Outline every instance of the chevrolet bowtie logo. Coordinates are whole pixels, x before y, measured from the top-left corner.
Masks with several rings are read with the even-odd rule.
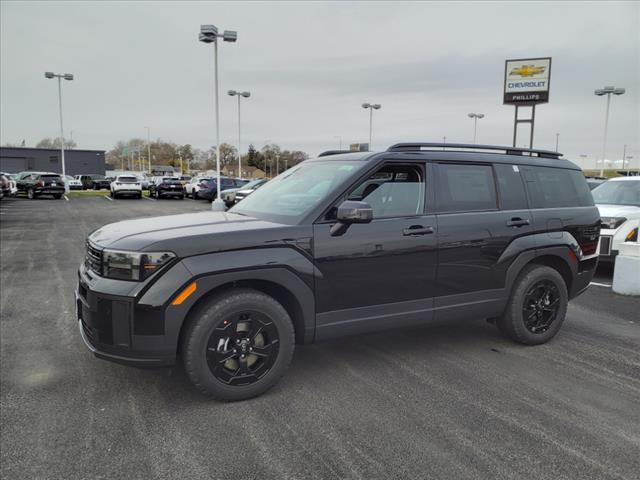
[[[538,67],[534,65],[523,65],[520,67],[512,69],[509,75],[518,75],[522,77],[529,77],[533,76],[537,74],[544,73],[546,67],[542,66]]]

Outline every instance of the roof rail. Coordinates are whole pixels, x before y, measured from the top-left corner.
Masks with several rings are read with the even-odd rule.
[[[446,150],[453,149],[476,150],[481,150],[494,152],[499,151],[507,155],[523,155],[536,156],[546,158],[558,158],[562,156],[562,153],[546,150],[528,149],[504,146],[468,144],[442,143],[399,143],[391,146],[386,150],[389,152],[403,152],[431,150]]]
[[[328,150],[319,154],[318,157],[322,157],[327,156],[341,154],[350,153],[354,153],[349,150]]]

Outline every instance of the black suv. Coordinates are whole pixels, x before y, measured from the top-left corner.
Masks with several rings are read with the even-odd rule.
[[[19,193],[25,193],[29,199],[34,199],[42,195],[50,195],[57,199],[61,199],[65,192],[65,187],[62,178],[59,174],[50,172],[23,172],[19,174],[17,182],[17,189]]]
[[[516,342],[529,345],[545,343],[561,329],[569,300],[587,289],[596,267],[600,217],[580,168],[553,152],[503,147],[429,144],[397,144],[385,152],[338,154],[307,160],[283,173],[227,212],[205,212],[125,221],[99,228],[88,236],[85,262],[80,267],[76,299],[80,333],[88,348],[101,358],[132,365],[171,365],[180,357],[192,382],[201,391],[221,400],[238,400],[261,394],[278,381],[292,360],[294,345],[364,332],[418,325],[455,318],[486,319],[497,324],[501,332]]]

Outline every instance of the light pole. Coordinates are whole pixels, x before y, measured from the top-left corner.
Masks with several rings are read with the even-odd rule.
[[[56,78],[58,79],[59,107],[60,131],[61,155],[62,177],[65,188],[65,192],[69,193],[68,181],[67,183],[66,176],[65,152],[64,139],[63,121],[62,104],[61,81],[63,79],[70,81],[74,79],[73,74],[66,73],[64,74],[55,74],[52,72],[45,72],[45,78],[49,79]]]
[[[342,148],[342,136],[338,135],[337,135],[333,137],[339,140],[339,149],[341,152]]]
[[[240,110],[241,112],[240,103],[241,97],[248,98],[250,97],[250,92],[246,91],[241,92],[234,90],[229,90],[227,95],[233,96],[237,96],[238,102],[238,168],[239,166],[238,173],[238,177],[242,179],[241,162],[241,115]]]
[[[372,119],[373,109],[377,110],[381,108],[381,104],[377,104],[363,103],[361,108],[368,109],[369,109],[370,116],[369,135],[369,151],[372,151]]]
[[[559,146],[559,138],[560,134],[558,133],[554,134],[556,135],[556,141],[555,152],[558,152]]]
[[[586,165],[587,161],[586,158],[589,156],[586,154],[579,154],[579,155],[582,159],[584,164]],[[585,169],[584,165],[583,167],[582,166],[583,170]]]
[[[150,127],[146,126],[147,127],[143,127],[147,130],[147,144],[148,162],[149,174],[151,174],[151,163],[150,144]]]
[[[474,119],[474,130],[473,143],[476,144],[477,132],[477,120],[480,119],[484,118],[484,114],[480,113],[469,113],[468,116],[469,117]]]
[[[603,143],[602,158],[602,164],[600,173],[600,177],[604,175],[604,162],[606,154],[607,135],[608,127],[608,123],[610,104],[611,94],[617,95],[621,95],[625,93],[625,88],[617,88],[613,86],[605,86],[604,88],[595,90],[594,93],[597,96],[602,96],[606,95],[607,99],[605,116],[604,133]]]
[[[220,152],[219,125],[219,95],[218,72],[218,38],[222,38],[226,42],[237,42],[237,31],[225,31],[220,35],[216,26],[212,25],[201,25],[201,30],[199,36],[199,41],[206,43],[214,43],[214,67],[215,101],[216,137],[216,162],[217,190],[216,199],[212,203],[212,210],[217,211],[225,211],[225,204],[222,200],[220,195],[221,191]]]
[[[443,136],[443,150],[445,150],[446,140],[447,137],[445,136]]]

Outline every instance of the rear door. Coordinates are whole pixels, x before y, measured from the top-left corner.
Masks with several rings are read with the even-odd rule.
[[[505,256],[505,251],[510,244],[531,232],[531,216],[527,205],[523,182],[517,165],[482,163],[450,163],[440,162],[435,164],[436,174],[436,193],[438,236],[438,261],[436,311],[436,318],[444,318],[468,315],[470,311],[479,316],[491,316],[497,314],[504,301],[506,271],[510,262]]]

